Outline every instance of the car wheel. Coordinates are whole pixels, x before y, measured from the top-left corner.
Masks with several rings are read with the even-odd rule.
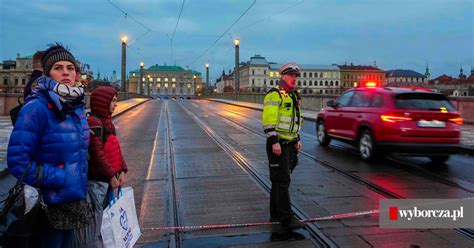
[[[437,165],[441,165],[445,163],[449,158],[449,155],[442,155],[438,156],[430,156],[429,159],[430,159],[432,164]]]
[[[325,125],[324,124],[324,120],[323,122],[322,120],[317,123],[316,130],[318,141],[321,147],[322,146],[328,146],[331,140],[326,131]]]
[[[359,153],[362,159],[367,161],[372,160],[375,158],[376,154],[375,144],[374,139],[372,133],[368,130],[364,130],[360,136],[359,141]]]

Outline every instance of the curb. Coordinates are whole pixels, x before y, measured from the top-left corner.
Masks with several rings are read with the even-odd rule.
[[[217,99],[205,99],[207,100],[222,103],[231,105],[236,106],[242,107],[259,111],[262,111],[262,109],[248,106],[241,104],[235,103],[231,103]],[[474,147],[462,146],[460,146],[459,149],[460,154],[464,154],[472,156],[474,156]],[[303,119],[315,122],[316,120],[316,118],[312,117],[307,117],[303,116]]]
[[[150,101],[152,99],[148,99],[146,100],[141,102],[135,105],[131,105],[129,108],[125,109],[122,111],[112,116],[112,119],[114,119],[128,111],[136,107],[145,103],[146,102]]]

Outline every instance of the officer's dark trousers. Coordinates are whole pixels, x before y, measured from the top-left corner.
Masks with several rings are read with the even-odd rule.
[[[281,221],[283,226],[288,226],[291,221],[292,216],[291,203],[289,192],[289,188],[291,180],[290,177],[290,164],[289,166],[290,155],[296,150],[294,142],[283,144],[280,141],[281,149],[281,154],[279,157],[272,152],[272,145],[267,142],[266,147],[267,154],[269,161],[270,175],[270,179],[272,183],[270,198],[270,218],[274,221]]]

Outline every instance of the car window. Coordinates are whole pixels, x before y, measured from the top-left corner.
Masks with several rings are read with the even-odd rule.
[[[384,95],[380,93],[376,93],[372,98],[372,100],[370,106],[373,107],[382,107],[384,103]]]
[[[337,105],[341,107],[348,106],[349,103],[354,92],[355,91],[350,91],[348,92],[347,92],[340,97],[339,98],[336,103]]]
[[[368,91],[355,91],[349,106],[354,107],[368,107],[370,104],[373,93]]]
[[[457,111],[451,104],[445,96],[440,94],[420,93],[403,93],[395,96],[395,104],[396,108],[400,109],[421,110],[428,110],[439,111],[444,109],[450,112]]]

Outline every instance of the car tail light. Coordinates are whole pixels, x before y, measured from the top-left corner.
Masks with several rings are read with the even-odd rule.
[[[449,119],[449,121],[454,123],[457,124],[462,125],[464,123],[464,119],[461,117],[456,117],[458,118],[453,118]]]
[[[385,114],[380,116],[383,121],[394,123],[394,122],[403,121],[408,121],[412,120],[412,118],[398,115],[394,114]]]

